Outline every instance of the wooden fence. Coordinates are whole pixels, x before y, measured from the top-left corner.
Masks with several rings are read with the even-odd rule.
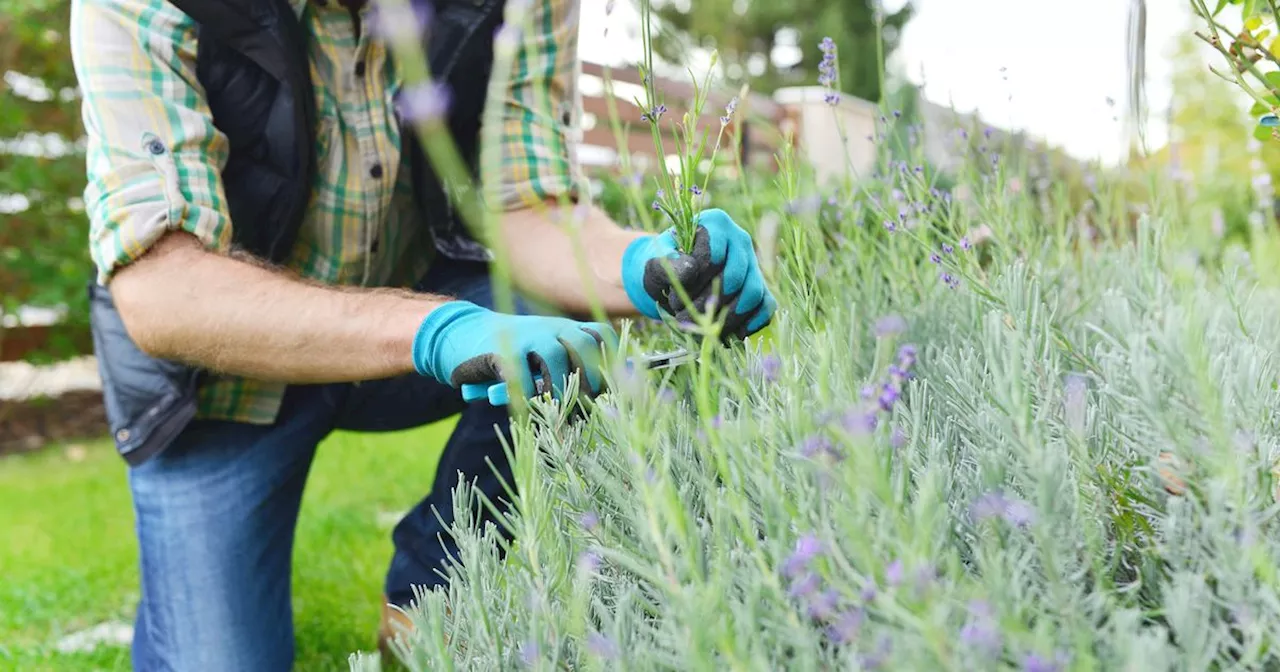
[[[636,67],[610,68],[594,63],[583,63],[580,84],[582,103],[579,134],[580,159],[588,170],[594,172],[615,172],[621,170],[619,150],[629,153],[633,170],[652,168],[658,158],[648,122],[641,118],[646,111],[636,106],[635,100],[644,101],[642,79]],[[791,111],[764,94],[750,93],[739,101],[720,150],[724,165],[737,164],[757,168],[776,168],[775,153],[784,145],[786,130],[795,126]],[[663,122],[663,159],[670,160],[677,148],[666,121],[681,118],[693,103],[694,91],[692,83],[659,77],[655,86],[668,109]],[[698,129],[708,128],[713,136],[719,130],[724,109],[737,92],[713,87],[698,123]],[[731,146],[736,128],[741,130],[741,146]]]

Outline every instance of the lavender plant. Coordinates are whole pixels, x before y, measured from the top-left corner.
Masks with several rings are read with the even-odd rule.
[[[697,227],[695,218],[708,201],[707,185],[714,170],[721,141],[737,107],[738,99],[732,98],[725,108],[715,140],[711,145],[707,168],[703,166],[710,139],[710,129],[699,130],[699,123],[707,104],[712,75],[718,62],[717,53],[713,50],[708,70],[701,81],[689,71],[694,94],[687,110],[674,126],[675,155],[680,168],[674,173],[669,170],[665,159],[668,155],[661,127],[662,119],[670,112],[655,84],[652,35],[652,14],[649,0],[640,0],[643,61],[640,67],[646,101],[634,100],[636,107],[644,111],[640,119],[649,125],[658,159],[658,180],[661,185],[651,208],[663,215],[673,228],[678,250],[687,252],[692,250]]]
[[[448,590],[423,594],[398,657],[410,669],[916,670],[1270,669],[1280,665],[1280,600],[1277,596],[1278,404],[1280,299],[1246,255],[1224,255],[1223,266],[1204,266],[1168,222],[1181,220],[1179,186],[1156,174],[1143,201],[1129,201],[1103,174],[1090,172],[1082,196],[1071,194],[1035,154],[1001,147],[991,129],[955,129],[954,150],[968,157],[943,188],[925,158],[921,132],[894,133],[908,121],[886,109],[876,132],[883,155],[877,175],[825,192],[785,160],[775,190],[752,187],[716,195],[774,225],[785,218],[787,233],[763,242],[776,253],[779,311],[766,340],[741,349],[704,349],[700,364],[659,373],[618,369],[592,414],[573,423],[565,407],[536,401],[513,425],[513,511],[501,518],[517,539],[509,546],[472,516],[477,494],[464,484],[455,492],[460,564]],[[688,335],[631,334],[623,339],[694,345]],[[353,654],[352,670],[378,670],[377,656]]]

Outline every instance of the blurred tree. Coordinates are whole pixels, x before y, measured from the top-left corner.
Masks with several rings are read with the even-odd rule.
[[[85,179],[83,153],[78,142],[82,134],[76,81],[67,40],[70,0],[0,0],[0,222],[0,314],[14,314],[20,306],[66,307],[67,322],[58,334],[83,334],[87,325],[85,284],[92,276],[84,217],[80,205]],[[42,349],[41,355],[58,356],[80,348],[64,337]],[[0,324],[0,342],[5,330]]]
[[[655,46],[660,56],[669,62],[682,63],[682,54],[691,47],[717,48],[728,85],[750,84],[755,90],[767,93],[781,87],[816,83],[821,55],[817,45],[825,37],[830,37],[837,43],[842,91],[878,103],[881,95],[882,64],[897,47],[903,27],[912,16],[912,3],[882,17],[883,53],[877,40],[877,12],[882,0],[793,0],[786,2],[763,0],[670,0],[655,4],[654,11],[667,30],[656,31]]]

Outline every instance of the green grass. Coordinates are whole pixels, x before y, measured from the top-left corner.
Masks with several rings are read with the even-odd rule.
[[[82,459],[72,460],[68,448],[57,445],[37,454],[0,459],[0,634],[0,670],[130,670],[128,649],[104,646],[89,654],[61,654],[54,648],[60,637],[110,619],[131,623],[138,592],[137,553],[125,465],[106,441],[87,444]],[[311,472],[298,527],[293,580],[298,670],[345,670],[350,651],[374,649],[382,582],[391,550],[390,529],[378,522],[379,513],[404,511],[428,492],[440,452],[453,420],[414,430],[385,435],[335,434],[321,446]]]

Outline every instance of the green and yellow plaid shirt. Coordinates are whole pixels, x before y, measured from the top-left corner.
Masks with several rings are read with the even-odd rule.
[[[88,140],[85,203],[90,222],[90,244],[100,283],[105,284],[116,270],[138,258],[168,230],[188,231],[213,250],[228,251],[233,231],[219,174],[228,159],[228,139],[215,127],[196,75],[196,27],[190,18],[165,0],[73,0],[71,46],[83,97],[83,116]],[[388,48],[365,30],[359,35],[349,10],[334,1],[290,0],[308,36],[319,123],[317,138],[318,165],[309,208],[287,267],[306,277],[336,285],[409,286],[424,273],[433,254],[430,236],[417,220],[392,97],[401,83]],[[562,121],[565,112],[576,110],[578,0],[535,0],[524,25],[536,28],[522,34],[503,111],[504,172],[500,181],[502,206],[512,210],[575,194],[578,175]],[[286,385],[211,374],[200,393],[198,417],[264,424],[274,422]],[[156,156],[144,149],[155,138],[171,150]],[[369,25],[370,6],[361,10],[362,25]]]

